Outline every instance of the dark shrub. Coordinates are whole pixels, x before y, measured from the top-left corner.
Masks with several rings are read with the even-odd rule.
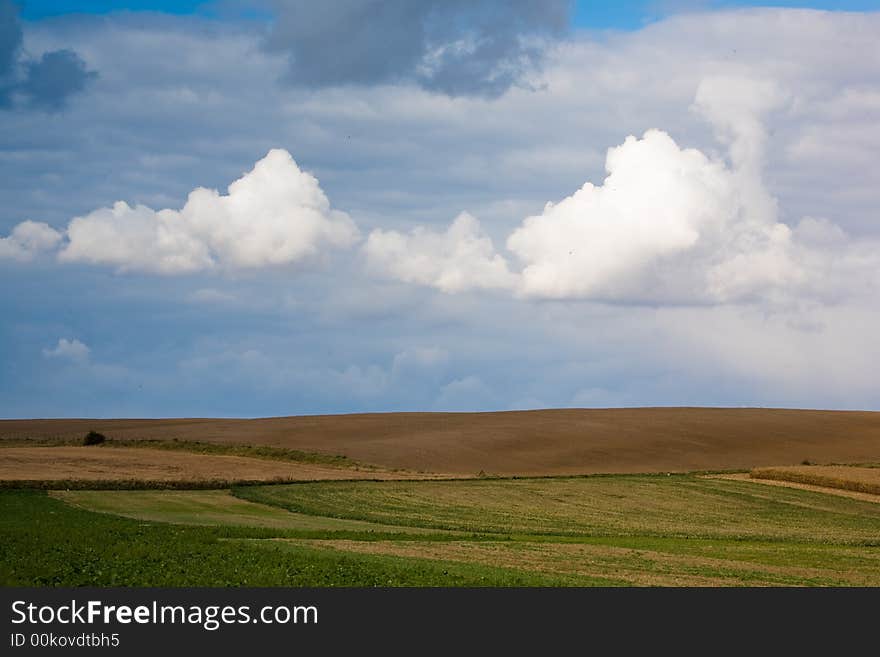
[[[103,434],[94,431],[90,431],[83,439],[83,445],[89,446],[90,445],[96,445],[105,442],[106,438]]]

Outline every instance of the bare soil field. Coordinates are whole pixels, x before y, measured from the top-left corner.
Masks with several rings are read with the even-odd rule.
[[[43,481],[131,481],[154,482],[262,482],[412,478],[420,475],[369,470],[365,471],[320,465],[235,456],[202,454],[141,448],[50,447],[11,447],[0,450],[0,481],[38,482]]]
[[[216,419],[100,420],[96,419],[0,420],[0,440],[72,440],[93,429],[115,439],[192,440],[219,443],[265,445],[330,454],[341,454],[358,461],[392,468],[473,475],[481,471],[494,475],[548,475],[750,469],[770,463],[798,463],[806,459],[818,463],[880,462],[880,412],[857,412],[763,409],[685,408],[639,408],[635,409],[571,409],[485,413],[401,413],[287,417],[244,420]]]
[[[840,489],[880,496],[880,468],[870,467],[801,465],[797,466],[757,468],[750,473],[750,477],[754,479],[775,480]]]

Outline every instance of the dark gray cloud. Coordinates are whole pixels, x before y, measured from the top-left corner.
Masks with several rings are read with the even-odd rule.
[[[86,64],[77,53],[69,49],[64,49],[46,52],[36,59],[27,56],[22,50],[22,30],[18,18],[18,5],[11,0],[0,0],[0,108],[12,107],[15,97],[20,97],[28,106],[49,111],[57,111],[63,108],[70,96],[83,90],[90,80],[97,77],[97,72],[87,70]]]
[[[14,85],[12,80],[17,56],[21,46],[22,34],[17,18],[17,7],[9,0],[0,0],[0,108],[5,107],[10,103],[12,90]]]
[[[26,74],[18,89],[27,99],[31,106],[53,111],[61,110],[70,96],[83,90],[90,79],[97,78],[97,73],[88,70],[84,61],[72,50],[64,49],[45,53],[38,59],[25,64]]]
[[[288,80],[296,84],[314,87],[354,84],[370,84],[414,80],[427,89],[454,96],[465,95],[497,96],[521,80],[525,73],[541,63],[541,38],[560,36],[568,26],[572,8],[570,0],[343,0],[331,3],[317,3],[306,0],[274,0],[277,17],[267,43],[269,50],[288,53],[290,67]]]
[[[17,18],[17,8],[10,0],[0,0],[0,76],[8,75],[12,70],[22,39],[22,33]]]

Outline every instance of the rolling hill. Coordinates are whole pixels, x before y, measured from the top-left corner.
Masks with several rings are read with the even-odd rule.
[[[828,411],[745,408],[668,408],[572,409],[475,413],[388,413],[285,417],[256,419],[70,419],[0,420],[0,441],[75,439],[94,429],[113,439],[153,439],[256,444],[345,455],[355,460],[393,468],[474,475],[479,472],[495,475],[542,475],[742,469],[771,464],[880,462],[880,412]]]

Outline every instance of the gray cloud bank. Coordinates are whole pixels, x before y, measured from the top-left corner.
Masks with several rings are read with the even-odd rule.
[[[429,90],[454,96],[464,95],[499,96],[541,64],[546,39],[559,37],[570,23],[571,3],[565,0],[343,0],[327,3],[303,0],[275,0],[271,3],[277,14],[267,45],[271,51],[285,53],[289,63],[288,82],[314,87],[354,84],[365,85],[414,81]]]

